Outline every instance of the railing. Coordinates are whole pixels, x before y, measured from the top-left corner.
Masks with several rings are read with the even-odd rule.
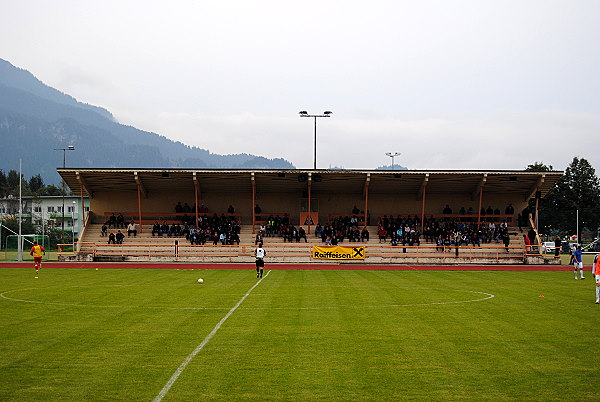
[[[170,257],[176,260],[181,257],[189,257],[196,258],[200,261],[208,261],[212,258],[221,258],[225,257],[234,260],[241,257],[252,257],[255,246],[251,244],[231,245],[223,245],[157,244],[131,243],[127,242],[122,244],[94,244],[90,248],[94,256],[146,257],[149,261],[153,258]],[[419,260],[435,258],[452,259],[465,258],[471,261],[482,258],[487,259],[492,259],[498,262],[512,258],[524,258],[525,254],[522,246],[511,246],[507,247],[495,245],[476,247],[437,246],[433,244],[413,246],[366,245],[366,261],[370,258],[384,258],[393,263],[400,263],[408,257],[416,258],[418,264]],[[285,243],[283,244],[269,244],[265,246],[269,258],[302,257],[311,258],[311,248],[316,244],[306,243]],[[352,246],[359,245],[363,243],[348,243]]]
[[[367,246],[367,256],[400,259],[398,258],[412,257],[416,258],[418,263],[419,259],[430,258],[468,258],[471,263],[476,258],[494,259],[497,262],[511,258],[522,258],[523,247],[515,246],[483,246],[479,247],[461,246],[446,246],[432,245],[410,246],[386,246],[377,247],[380,251],[377,253],[369,253],[369,246]]]
[[[87,226],[88,228],[88,224],[92,219],[90,218],[91,214],[89,212],[86,216],[85,222],[83,222],[81,231],[79,234],[79,239],[83,239],[86,231]],[[82,242],[77,242],[77,243],[76,251],[79,252],[80,251]]]

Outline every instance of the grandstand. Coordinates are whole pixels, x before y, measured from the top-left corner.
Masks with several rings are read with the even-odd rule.
[[[257,232],[268,223],[270,217],[283,217],[298,230],[301,226],[307,234],[306,240],[287,242],[279,235],[263,238],[270,262],[319,263],[339,263],[339,260],[318,260],[311,257],[312,246],[323,245],[321,238],[315,237],[315,225],[333,223],[336,219],[351,220],[361,230],[366,227],[370,235],[369,240],[349,242],[346,238],[339,246],[365,247],[365,259],[341,261],[345,263],[447,263],[451,264],[480,263],[523,264],[539,258],[538,248],[524,250],[523,235],[535,224],[529,213],[521,214],[531,198],[543,197],[561,176],[563,172],[488,171],[394,171],[318,170],[200,170],[178,169],[83,169],[72,168],[57,170],[74,193],[90,196],[90,214],[84,218],[86,224],[75,253],[61,254],[62,260],[221,262],[251,262]],[[184,235],[152,237],[152,227],[156,222],[170,224],[188,222],[190,227],[212,217],[235,220],[239,225],[239,245],[214,245],[211,240],[202,245],[191,245]],[[506,248],[501,239],[495,238],[481,246],[438,242],[423,237],[423,221],[450,222],[477,228],[489,225],[506,224],[510,243]],[[420,244],[391,246],[389,239],[382,243],[377,234],[382,221],[391,217],[409,220],[420,235]],[[106,237],[101,237],[101,226],[114,214],[122,214],[126,222],[133,220],[139,232],[136,237],[125,237],[123,244],[108,244]],[[175,208],[183,203],[191,206],[184,212]],[[235,207],[235,212],[228,210],[229,206]]]

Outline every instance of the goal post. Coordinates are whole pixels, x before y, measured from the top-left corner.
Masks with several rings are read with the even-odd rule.
[[[22,235],[23,239],[23,249],[24,255],[33,246],[33,242],[36,241],[43,247],[47,247],[49,244],[49,235],[29,234]],[[18,235],[10,235],[6,237],[5,250],[18,250]]]

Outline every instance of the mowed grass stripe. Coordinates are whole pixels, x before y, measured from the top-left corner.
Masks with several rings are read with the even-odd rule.
[[[193,359],[164,400],[267,399],[365,399],[369,400],[428,399],[598,399],[599,395],[597,358],[593,350],[600,310],[594,303],[594,281],[575,281],[569,272],[352,271],[273,271],[255,294],[250,295],[202,351],[202,359]],[[74,303],[91,299],[96,303],[128,302],[139,307],[103,308],[35,305],[0,299],[0,400],[48,399],[152,399],[181,362],[214,327],[233,304],[257,281],[251,266],[247,271],[91,270],[48,270],[40,282],[34,282],[31,272],[19,270],[0,270],[0,293],[35,286],[38,291],[9,293],[44,300],[66,296]],[[496,297],[481,302],[431,305],[413,303],[427,301],[459,301],[475,297],[470,291],[493,293]],[[222,310],[169,310],[180,306],[205,306]],[[195,282],[200,275],[206,280],[203,286]],[[379,308],[361,308],[378,304]],[[119,286],[129,291],[115,291]]]

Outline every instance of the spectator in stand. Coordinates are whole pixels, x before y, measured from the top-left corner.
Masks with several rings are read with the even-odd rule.
[[[443,210],[443,214],[452,214],[452,210],[448,204],[446,204],[445,208]]]
[[[124,237],[125,237],[123,233],[119,230],[115,236],[116,244],[122,244],[123,242]]]
[[[531,242],[530,238],[526,235],[523,235],[524,242],[525,248],[525,250],[526,254],[532,253],[531,252]]]
[[[510,238],[510,237],[507,231],[503,233],[503,241],[505,248],[505,249],[507,253],[509,252]]]
[[[125,219],[121,212],[119,213],[117,217],[117,226],[124,229],[125,227]]]
[[[256,204],[254,210],[255,214],[261,214],[262,212],[262,210],[260,206],[258,205],[260,204]]]
[[[528,235],[527,235],[529,238],[531,246],[531,249],[534,250],[534,246],[536,239],[536,233],[534,229],[532,228],[530,228],[529,232],[528,230]]]
[[[352,214],[359,214],[360,212],[360,211],[357,207],[355,204],[352,210]]]
[[[167,235],[169,231],[169,226],[166,221],[163,221],[163,223],[160,228],[161,230],[160,236],[165,235]]]
[[[479,234],[477,231],[473,231],[471,238],[472,243],[473,247],[478,246],[476,247],[481,247],[481,243]]]
[[[135,238],[137,235],[137,231],[135,222],[132,220],[129,224],[127,228],[127,236],[130,237],[132,233]]]
[[[107,235],[107,225],[105,222],[102,226],[101,231],[101,237],[106,237]]]
[[[162,233],[160,224],[157,222],[154,223],[152,230],[152,236],[158,235],[156,236],[162,236]]]
[[[109,235],[108,240],[108,244],[115,244],[116,240],[116,238],[114,232],[111,232]]]
[[[465,207],[463,206],[462,206],[459,212],[460,215],[465,215],[466,213]]]
[[[263,243],[263,236],[261,231],[258,231],[255,238],[255,245],[257,245]]]
[[[112,214],[109,218],[109,223],[108,227],[111,228],[116,228],[117,220],[115,214],[116,213],[112,213]]]
[[[505,210],[505,214],[510,215],[514,215],[514,209],[512,205],[512,204],[509,203]],[[512,222],[512,216],[508,218],[508,222]]]
[[[176,204],[175,208],[175,212],[178,213],[182,213],[183,211],[183,207],[180,201]]]
[[[298,241],[303,238],[305,241],[306,244],[307,242],[307,238],[306,233],[303,227],[301,225],[300,228],[298,230]]]
[[[235,212],[235,210],[233,206],[231,205],[230,204],[227,210],[227,213],[230,214],[236,213]]]
[[[185,203],[184,204],[182,209],[183,211],[183,213],[189,213],[193,210],[192,209],[188,204],[187,202]]]
[[[364,241],[368,242],[369,240],[369,232],[367,228],[368,227],[364,227],[362,231],[361,232],[361,241],[364,242]]]
[[[315,237],[321,237],[321,236],[323,229],[319,222],[317,224],[314,231],[315,235]]]
[[[382,226],[381,225],[378,229],[379,242],[386,242],[387,234],[387,230]]]

